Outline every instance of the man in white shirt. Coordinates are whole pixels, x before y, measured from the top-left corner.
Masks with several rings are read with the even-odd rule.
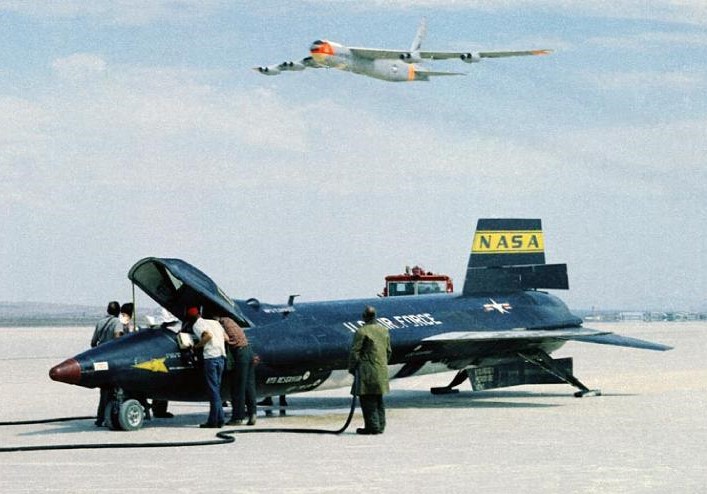
[[[198,307],[190,307],[187,311],[187,320],[193,323],[193,332],[199,339],[194,348],[203,348],[204,375],[209,395],[210,409],[207,422],[199,426],[203,428],[219,428],[223,427],[225,420],[220,390],[222,375],[225,365],[225,341],[223,328],[218,321],[202,318]]]

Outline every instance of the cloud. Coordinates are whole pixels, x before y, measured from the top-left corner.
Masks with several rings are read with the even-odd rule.
[[[558,152],[559,160],[568,163],[575,163],[577,168],[593,169],[601,181],[600,189],[615,192],[629,197],[662,198],[668,201],[680,200],[687,197],[703,197],[707,192],[707,169],[705,161],[707,154],[707,120],[703,119],[677,120],[659,124],[619,125],[558,134],[552,145]],[[583,177],[581,182],[586,184]]]
[[[270,167],[263,163],[270,153],[302,153],[308,145],[306,117],[301,110],[288,105],[275,93],[266,89],[221,89],[211,83],[214,73],[167,67],[148,68],[132,65],[113,65],[97,54],[78,53],[54,61],[51,65],[56,77],[40,90],[33,101],[8,97],[0,99],[0,109],[6,117],[0,132],[0,141],[3,145],[0,164],[5,189],[29,182],[34,186],[26,190],[25,197],[31,203],[49,203],[59,192],[52,184],[63,183],[82,188],[142,181],[151,186],[178,185],[173,181],[175,176],[201,187],[223,184],[225,175],[233,183],[267,179]],[[18,195],[4,194],[4,201],[18,202]]]
[[[496,12],[505,10],[518,11],[524,9],[541,12],[562,12],[593,17],[663,21],[700,25],[707,24],[707,4],[702,0],[684,0],[677,2],[670,0],[651,0],[640,2],[629,0],[617,0],[613,2],[588,2],[580,0],[307,0],[303,2],[314,6],[323,5],[349,6],[352,10],[378,10],[385,9],[398,11],[413,8],[425,9],[474,10]],[[109,24],[142,25],[161,21],[176,22],[187,22],[217,14],[230,4],[224,0],[152,0],[147,2],[138,0],[63,0],[59,2],[51,0],[0,0],[0,11],[13,12],[40,18],[87,18]],[[253,5],[243,2],[242,8],[255,8],[264,15],[279,15],[285,7],[280,1]]]
[[[52,67],[59,77],[65,79],[76,79],[92,77],[104,72],[107,64],[100,56],[88,53],[77,53],[68,57],[57,59],[52,63]]]
[[[114,268],[123,282],[123,265],[145,254],[181,255],[230,280],[258,280],[277,293],[282,271],[289,268],[281,247],[286,244],[293,258],[310,258],[334,270],[341,256],[329,254],[339,246],[368,242],[350,233],[363,231],[371,222],[377,229],[394,232],[419,226],[426,231],[447,231],[485,212],[535,214],[547,210],[569,222],[597,221],[582,206],[619,210],[640,209],[660,201],[677,210],[686,195],[699,205],[706,182],[704,162],[707,122],[698,118],[657,125],[615,124],[608,128],[587,125],[579,132],[558,125],[549,133],[530,125],[521,132],[484,124],[484,106],[497,113],[496,100],[487,100],[470,111],[449,111],[449,119],[433,117],[423,109],[434,100],[427,95],[445,86],[395,86],[369,81],[376,92],[395,94],[395,105],[383,108],[364,104],[366,79],[353,79],[362,93],[356,98],[338,98],[336,94],[298,97],[278,86],[236,87],[223,86],[223,73],[204,70],[117,64],[98,54],[78,53],[53,61],[54,78],[33,92],[35,99],[0,98],[0,111],[13,117],[0,130],[3,152],[1,197],[24,217],[33,217],[36,245],[44,245],[48,228],[63,259],[73,257],[77,231],[86,237],[81,248],[87,257],[114,256]],[[383,238],[377,247],[396,262],[404,258],[398,238]],[[375,273],[386,272],[386,267],[358,252],[349,256]],[[195,232],[229,239],[233,244],[204,247]],[[429,246],[429,259],[437,255],[455,265],[446,243]],[[101,229],[111,223],[123,240],[120,249],[104,252],[113,232]],[[407,237],[407,249],[419,256],[420,240]],[[344,296],[367,292],[352,282]],[[24,221],[8,220],[18,233],[26,230]],[[305,285],[328,287],[325,280],[307,279]],[[224,268],[234,258],[256,261]],[[272,272],[272,278],[262,278],[263,265]],[[233,292],[251,293],[249,284]],[[411,101],[415,110],[402,111]],[[31,242],[17,242],[25,250]],[[514,107],[514,116],[525,110]]]
[[[668,48],[689,49],[707,47],[707,34],[701,33],[671,32],[662,32],[650,31],[636,34],[620,36],[605,36],[589,38],[588,43],[594,45],[613,50],[634,50],[642,52],[649,52],[661,47]]]
[[[17,13],[34,17],[47,19],[56,18],[88,18],[101,23],[109,24],[142,25],[160,21],[177,22],[184,22],[211,15],[224,5],[224,0],[152,0],[148,1],[132,0],[64,0],[60,1],[48,0],[34,0],[30,2],[22,0],[0,0],[0,11]]]
[[[66,116],[64,121],[71,125],[84,126],[86,131],[102,129],[114,134],[123,133],[135,138],[158,140],[192,134],[205,140],[219,138],[234,140],[241,144],[275,147],[302,148],[302,138],[296,113],[288,109],[275,93],[264,89],[246,90],[220,90],[210,83],[213,73],[188,69],[165,67],[146,67],[123,65],[109,65],[98,56],[87,54],[78,54],[56,61],[53,65],[61,79],[82,75],[81,84],[69,87],[57,86],[58,91],[46,103]]]
[[[501,137],[449,123],[435,126],[414,117],[400,118],[391,126],[386,114],[328,97],[293,103],[267,87],[228,89],[214,83],[221,74],[189,69],[112,64],[96,54],[81,53],[58,59],[52,65],[57,77],[36,102],[6,99],[0,105],[13,118],[0,132],[0,142],[14,143],[2,157],[4,174],[11,184],[29,180],[39,185],[28,191],[27,200],[50,202],[56,192],[49,183],[73,181],[81,188],[140,183],[150,189],[175,191],[188,182],[201,190],[216,187],[234,190],[244,187],[352,196],[364,189],[385,196],[393,187],[397,192],[415,193],[422,184],[442,184],[449,191],[473,188],[489,195],[511,193],[517,197],[531,197],[542,192],[549,182],[570,191],[580,179],[588,189],[612,188],[611,176],[621,179],[626,171],[612,168],[615,163],[627,163],[645,172],[642,180],[661,184],[665,174],[656,161],[694,171],[702,151],[684,143],[707,142],[698,122],[683,122],[661,127],[586,129],[580,134],[556,132],[550,137],[528,131],[522,135]],[[608,90],[634,84],[643,77],[655,84],[698,86],[703,81],[662,74],[613,74],[592,81]],[[685,137],[680,142],[665,137],[676,135]]]
[[[31,185],[35,179],[41,180],[47,168],[38,165],[51,147],[52,141],[45,129],[52,123],[51,116],[40,104],[24,99],[5,96],[0,96],[0,114],[4,115],[3,124],[0,128],[0,176],[0,207],[7,208],[14,205],[23,204],[35,207],[44,204],[42,197],[27,193],[27,184]]]
[[[568,12],[575,16],[584,16],[605,18],[632,19],[675,22],[700,25],[707,24],[707,4],[702,0],[684,0],[677,2],[670,0],[650,0],[639,2],[631,0],[618,0],[611,2],[588,2],[581,0],[307,0],[312,4],[349,4],[356,8],[401,10],[411,8],[445,9],[456,10],[476,10],[494,12],[509,10],[516,12],[523,9],[540,12]]]
[[[681,92],[703,90],[707,85],[707,73],[690,70],[681,71],[643,71],[600,73],[584,73],[583,78],[602,90],[629,90],[633,91],[649,89],[656,90],[667,90]]]

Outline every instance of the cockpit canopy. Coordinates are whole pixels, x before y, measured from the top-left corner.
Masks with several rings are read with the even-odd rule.
[[[137,262],[129,271],[128,278],[156,302],[176,316],[183,320],[187,307],[194,306],[201,307],[204,312],[228,315],[234,319],[243,326],[250,326],[251,324],[232,300],[216,284],[213,280],[200,270],[182,260],[178,259],[148,257]]]

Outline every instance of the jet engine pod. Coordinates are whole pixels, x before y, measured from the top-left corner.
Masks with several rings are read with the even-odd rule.
[[[466,63],[477,63],[481,61],[481,56],[477,53],[465,53],[460,56],[461,60]]]
[[[262,74],[271,76],[280,74],[280,69],[276,66],[265,66],[263,67],[257,67],[257,69],[256,70]]]
[[[279,67],[280,70],[299,71],[301,71],[305,69],[305,67],[302,63],[298,62],[288,61],[287,62],[283,62]]]
[[[400,59],[406,63],[418,63],[422,61],[420,57],[416,54],[407,52],[408,53],[401,53],[399,56]]]

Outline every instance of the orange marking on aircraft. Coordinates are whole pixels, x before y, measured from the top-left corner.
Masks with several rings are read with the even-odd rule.
[[[323,42],[310,50],[310,53],[313,55],[317,54],[318,55],[334,55],[334,50],[330,43],[326,42]]]
[[[415,68],[414,64],[409,64],[408,67],[408,81],[414,81],[415,79]]]

